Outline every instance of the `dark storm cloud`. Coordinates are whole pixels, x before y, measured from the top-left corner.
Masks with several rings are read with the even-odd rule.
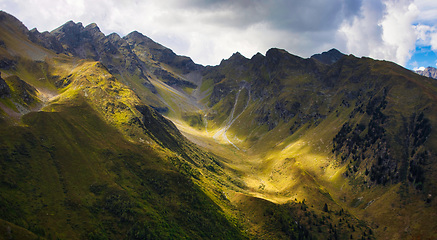
[[[302,1],[287,1],[283,0],[272,6],[269,12],[269,18],[273,26],[278,28],[301,32],[310,31],[319,31],[336,30],[341,23],[347,18],[349,18],[358,14],[361,6],[361,1],[352,0],[352,1],[337,0],[333,1],[316,0]]]
[[[239,28],[246,28],[261,22],[268,23],[271,28],[289,30],[300,32],[311,31],[323,31],[337,29],[340,24],[345,20],[358,14],[363,0],[334,0],[330,1],[322,0],[308,0],[304,1],[298,0],[273,0],[267,1],[255,0],[251,1],[247,0],[234,1],[228,0],[223,1],[216,0],[212,1],[180,1],[179,5],[185,8],[191,8],[196,11],[204,11],[217,13],[207,20],[216,24],[221,24]],[[219,13],[227,13],[226,15]]]

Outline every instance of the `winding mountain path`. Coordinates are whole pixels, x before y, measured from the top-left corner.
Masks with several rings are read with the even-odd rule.
[[[217,141],[220,136],[222,136],[224,140],[235,147],[236,149],[240,150],[233,142],[229,140],[227,136],[227,132],[232,125],[242,114],[247,108],[251,99],[250,90],[247,86],[243,85],[244,86],[241,86],[236,95],[235,101],[229,117],[227,122],[224,127],[223,127],[212,137]],[[236,110],[240,94],[243,89],[246,89],[248,93],[248,98],[246,103],[244,107],[239,114],[235,117],[234,118],[235,110]]]

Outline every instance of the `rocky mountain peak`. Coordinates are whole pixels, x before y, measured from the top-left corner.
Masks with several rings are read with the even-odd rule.
[[[111,41],[118,41],[122,39],[119,34],[115,33],[112,33],[108,35],[107,38]]]
[[[84,27],[83,26],[81,22],[76,23],[71,20],[70,20],[63,25],[58,28],[54,29],[56,30],[51,31],[52,34],[55,34],[63,32],[76,31],[83,30]]]
[[[287,58],[292,57],[300,59],[304,59],[300,57],[295,55],[290,54],[290,53],[283,49],[275,48],[270,48],[266,53],[266,58],[271,60],[275,59],[279,59],[284,57]]]
[[[336,62],[342,57],[345,55],[336,49],[334,48],[326,52],[324,52],[320,54],[314,54],[311,58],[316,60],[320,62],[328,65],[332,64]]]
[[[82,38],[81,34],[83,31],[84,27],[83,27],[82,23],[74,23],[73,21],[69,21],[60,27],[50,32],[51,34],[57,38],[60,42],[67,43],[69,46],[76,47],[83,41],[83,36]]]
[[[91,23],[84,28],[89,29],[98,29],[100,32],[100,30],[97,24],[95,23]]]
[[[143,34],[137,31],[133,31],[124,37],[127,37],[125,38],[136,39],[141,39],[145,37],[147,37],[143,35]]]
[[[277,68],[282,64],[288,65],[287,66],[287,68],[299,68],[303,67],[301,65],[304,59],[298,56],[291,54],[285,50],[276,48],[270,48],[266,53],[266,61],[267,65],[273,69]]]
[[[176,68],[180,69],[185,74],[192,71],[198,70],[201,66],[194,63],[191,58],[184,56],[180,56],[176,54],[170,49],[154,41],[150,38],[137,31],[134,31],[122,38],[127,41],[131,47],[137,51],[142,53],[140,58],[151,58],[152,60],[164,63]]]
[[[161,45],[162,44],[157,43],[150,38],[137,31],[133,31],[124,37],[124,39],[132,45],[143,45],[147,47],[148,48],[161,49],[165,49],[167,48]]]
[[[100,29],[97,25],[96,23],[92,23],[88,25],[84,28],[85,33],[86,32],[87,32],[95,37],[99,38],[103,38],[105,37],[104,33],[102,33]]]
[[[258,52],[250,59],[264,58],[264,55],[259,52]]]
[[[248,61],[250,59],[248,59],[241,54],[241,53],[237,51],[238,52],[233,53],[233,54],[230,58],[222,60],[220,64],[220,65],[224,64],[241,65]]]
[[[254,55],[251,59],[252,63],[253,61],[255,65],[259,65],[260,64],[265,60],[265,56],[262,54],[258,52],[258,53]]]
[[[236,61],[249,60],[239,52],[238,51],[232,55],[232,56],[228,59],[233,61],[238,60]]]
[[[415,71],[417,74],[428,77],[432,78],[437,79],[437,68],[432,67],[428,67],[423,70],[419,70]]]

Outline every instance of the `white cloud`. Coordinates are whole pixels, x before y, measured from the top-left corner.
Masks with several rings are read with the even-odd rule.
[[[345,39],[348,52],[351,52],[357,55],[364,56],[368,56],[376,47],[380,45],[381,41],[382,29],[379,23],[383,16],[382,13],[383,5],[378,1],[372,0],[363,2],[360,12],[362,13],[351,20],[346,20],[340,28],[338,34],[342,35],[340,37]]]
[[[417,43],[424,46],[429,45],[431,40],[430,33],[435,32],[436,29],[433,27],[427,25],[419,24],[415,26],[414,26],[416,33],[417,39]]]
[[[432,51],[437,51],[437,26],[433,25],[427,25],[423,23],[418,23],[418,24],[414,26],[416,33],[417,39],[416,44],[419,46],[431,46]],[[437,16],[435,16],[436,22],[434,22],[434,25],[437,21]],[[436,4],[437,6],[437,1]]]
[[[412,69],[415,71],[424,71],[425,69],[425,67],[421,66],[423,67],[416,67]]]
[[[416,31],[412,24],[416,19],[420,12],[416,5],[412,1],[402,0],[389,0],[382,2],[373,0],[364,2],[361,9],[361,15],[357,16],[351,21],[345,21],[343,25],[340,29],[340,33],[345,37],[348,51],[359,55],[368,56],[379,59],[383,59],[393,61],[403,65],[408,61],[411,56],[412,52],[415,48],[416,36]]]
[[[414,3],[418,8],[420,10],[420,14],[417,19],[417,22],[420,22],[426,25],[435,25],[437,21],[437,1],[433,0],[415,0]]]
[[[430,40],[429,45],[431,45],[431,48],[432,50],[437,52],[437,31],[435,31],[431,33],[429,37],[430,37]]]
[[[410,59],[412,52],[415,48],[416,36],[414,28],[412,24],[416,19],[419,14],[417,6],[409,1],[386,1],[386,13],[384,18],[381,23],[381,26],[383,30],[382,39],[386,47],[392,51],[388,54],[394,54],[385,59],[390,59],[402,65],[403,65]]]

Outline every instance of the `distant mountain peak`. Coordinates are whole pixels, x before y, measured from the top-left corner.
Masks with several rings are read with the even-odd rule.
[[[83,30],[84,28],[81,22],[76,23],[71,20],[61,26],[55,29],[50,32],[52,34],[58,34],[65,33],[69,35],[71,35]]]
[[[234,53],[233,52],[232,56],[227,59],[223,59],[220,64],[220,65],[224,63],[229,64],[241,64],[250,59],[248,59],[239,52],[238,51]]]
[[[320,54],[315,54],[312,56],[310,57],[320,62],[328,65],[332,64],[336,62],[342,57],[345,55],[336,49],[334,48],[330,50],[322,53]]]
[[[105,36],[105,34],[101,32],[100,28],[98,27],[96,23],[92,23],[88,25],[84,28],[84,31],[88,32],[102,38],[106,37]]]
[[[75,23],[75,22],[71,20],[67,22],[63,25],[60,27],[75,27],[75,26],[83,28],[83,24],[80,22]]]
[[[251,58],[257,58],[261,56],[262,57],[264,57],[264,55],[259,52],[258,52]]]
[[[123,38],[127,41],[132,44],[143,44],[151,48],[160,49],[165,49],[167,48],[158,43],[152,40],[152,39],[137,31],[133,31],[124,37]]]
[[[416,70],[415,72],[420,75],[432,78],[437,79],[437,68],[431,67],[430,66],[428,67],[423,70]]]
[[[134,41],[152,42],[158,44],[152,40],[152,39],[137,31],[132,31],[132,32],[125,36],[124,38],[129,39],[136,40]]]
[[[96,28],[100,30],[97,24],[95,23],[91,23],[84,28]]]
[[[266,52],[266,56],[269,55],[276,54],[274,55],[279,54],[285,54],[289,55],[291,54],[284,49],[276,48],[271,48]]]
[[[126,38],[127,36],[136,37],[144,37],[146,36],[141,33],[135,30],[136,31],[133,31],[127,35],[126,34]]]
[[[241,53],[237,51],[238,52],[236,52],[228,59],[246,59],[247,61],[247,58],[241,54]]]
[[[117,41],[122,39],[120,35],[116,33],[112,33],[107,36],[109,40],[110,39],[114,41]]]

